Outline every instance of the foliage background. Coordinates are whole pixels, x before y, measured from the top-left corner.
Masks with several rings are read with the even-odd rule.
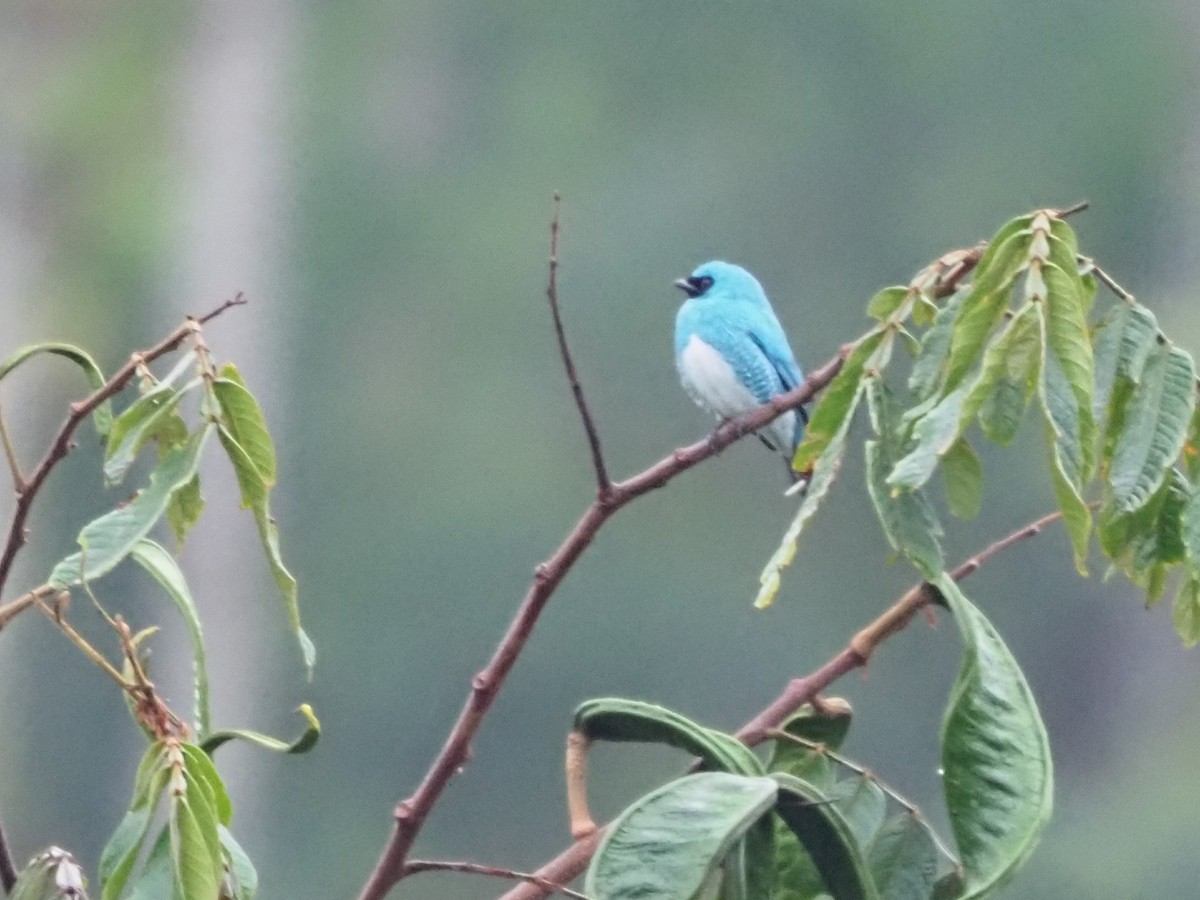
[[[357,888],[384,840],[392,803],[418,780],[539,561],[557,542],[592,494],[586,451],[557,360],[543,297],[550,192],[565,193],[560,289],[579,364],[616,474],[636,470],[709,427],[678,389],[669,355],[675,278],[713,255],[743,262],[764,281],[802,359],[815,366],[868,325],[862,312],[871,293],[1036,205],[1094,204],[1075,224],[1083,246],[1157,312],[1167,333],[1194,353],[1200,349],[1200,116],[1200,13],[1188,2],[836,4],[590,4],[101,2],[15,1],[0,7],[0,317],[5,350],[41,337],[81,341],[110,369],[129,351],[242,288],[253,302],[209,329],[218,356],[234,358],[265,405],[281,450],[277,513],[320,659],[309,687],[224,466],[207,469],[210,512],[184,554],[213,647],[216,723],[292,731],[296,703],[312,700],[326,728],[317,753],[292,761],[233,746],[226,753],[237,833],[262,872],[265,896],[346,896]],[[908,568],[884,565],[885,548],[852,460],[770,611],[750,610],[756,575],[791,515],[777,463],[748,441],[622,514],[561,589],[457,780],[421,839],[420,854],[533,867],[566,843],[560,750],[575,704],[606,693],[644,697],[718,727],[736,728],[792,675],[813,669],[913,580]],[[1057,812],[1039,851],[1007,893],[1024,897],[1185,895],[1200,875],[1193,850],[1200,790],[1189,776],[1200,725],[1196,656],[1179,648],[1165,606],[1146,613],[1128,584],[1075,577],[1065,536],[1056,529],[991,565],[964,586],[1004,633],[1036,690],[1058,760]],[[21,857],[55,841],[90,866],[126,804],[139,741],[115,692],[34,615],[0,634],[0,812]],[[953,628],[916,625],[841,687],[859,714],[846,749],[939,816],[936,730],[959,650]],[[953,560],[1052,507],[1036,437],[986,457],[985,515],[948,536]],[[60,471],[37,514],[20,590],[68,549],[78,526],[103,508],[96,447],[86,446]],[[58,419],[74,375],[44,363],[2,396],[28,459]],[[156,674],[184,704],[188,671],[180,630],[145,578],[132,572],[104,591],[139,624],[163,620]],[[666,753],[600,747],[592,793],[605,814],[678,767]],[[395,895],[438,899],[494,896],[497,885],[462,876],[424,876]]]

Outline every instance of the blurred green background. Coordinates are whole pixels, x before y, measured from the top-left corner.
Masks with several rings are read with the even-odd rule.
[[[592,497],[586,448],[557,357],[543,293],[552,191],[563,192],[560,297],[612,471],[624,476],[705,433],[710,424],[680,392],[670,357],[676,278],[714,255],[743,263],[763,280],[802,360],[814,367],[863,330],[866,299],[950,248],[974,244],[1014,214],[1089,199],[1093,207],[1074,221],[1084,247],[1158,313],[1171,337],[1200,352],[1200,12],[1193,2],[692,3],[204,2],[10,0],[0,10],[0,353],[37,338],[81,341],[110,369],[178,323],[243,289],[252,301],[207,329],[218,357],[235,359],[266,406],[282,459],[275,510],[321,659],[309,686],[223,460],[205,466],[209,511],[184,554],[213,650],[217,724],[294,733],[298,702],[313,702],[326,728],[316,753],[292,760],[233,746],[221,752],[237,810],[233,829],[260,867],[263,898],[352,896],[379,854],[395,801],[416,785],[530,579]],[[418,846],[418,855],[533,868],[567,843],[560,756],[575,704],[612,693],[658,701],[714,726],[736,728],[794,676],[816,668],[914,579],[887,557],[853,458],[769,612],[750,609],[757,575],[792,512],[778,463],[750,440],[633,506],[608,526],[562,587]],[[1032,679],[1057,754],[1057,812],[1038,851],[1006,895],[1025,898],[1190,896],[1199,880],[1200,787],[1191,775],[1200,726],[1197,658],[1174,639],[1166,605],[1148,612],[1125,582],[1075,576],[1064,536],[1054,528],[971,578],[966,592],[993,617]],[[0,815],[21,858],[55,842],[93,866],[123,811],[141,741],[115,691],[36,614],[0,634]],[[937,775],[937,728],[960,648],[947,621],[934,630],[919,622],[838,687],[858,711],[847,749],[943,822]],[[1051,507],[1036,433],[1005,453],[987,452],[984,516],[952,527],[946,543],[955,560]],[[46,492],[11,592],[36,583],[86,520],[124,495],[100,493],[97,449],[86,439]],[[179,623],[140,573],[121,573],[103,583],[102,596],[139,626],[161,621],[154,672],[178,707],[188,706],[188,665]],[[32,460],[80,385],[49,361],[5,383],[3,404],[25,459]],[[592,795],[605,816],[680,766],[672,755],[625,746],[596,753]],[[474,898],[500,894],[502,882],[431,874],[401,885],[395,897]]]

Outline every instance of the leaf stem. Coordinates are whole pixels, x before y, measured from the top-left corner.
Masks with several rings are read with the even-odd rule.
[[[0,408],[0,441],[3,445],[3,449],[12,478],[15,493],[19,496],[26,490],[26,483],[17,458],[3,414]]]
[[[412,860],[405,865],[405,874],[444,871],[468,873],[528,882],[549,893],[555,893],[578,900],[592,900],[585,895],[536,875],[488,865],[456,861],[440,861]]]

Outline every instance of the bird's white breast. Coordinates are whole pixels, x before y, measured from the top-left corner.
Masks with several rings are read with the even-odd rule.
[[[678,368],[683,386],[697,403],[721,418],[730,418],[757,406],[757,401],[746,386],[741,383],[731,365],[717,350],[697,336],[693,334],[678,357]]]
[[[732,418],[759,406],[758,400],[742,382],[729,362],[712,346],[693,334],[677,357],[677,366],[683,386],[696,403],[722,420]],[[795,413],[789,412],[778,418],[761,434],[773,447],[787,453],[791,451],[795,426]]]

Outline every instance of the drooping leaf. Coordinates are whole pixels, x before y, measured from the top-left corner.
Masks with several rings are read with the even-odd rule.
[[[967,291],[959,291],[946,301],[933,318],[932,324],[922,339],[920,351],[914,362],[908,383],[909,388],[919,401],[923,401],[933,396],[942,381],[949,356],[954,326],[967,295]]]
[[[1117,439],[1108,480],[1114,506],[1119,512],[1131,512],[1146,503],[1162,483],[1174,461],[1182,451],[1195,407],[1195,369],[1190,355],[1175,346],[1162,345],[1147,358],[1139,383],[1134,390],[1120,435]]]
[[[826,792],[846,820],[856,840],[862,848],[870,845],[885,819],[887,804],[886,794],[872,776],[856,775],[837,782]]]
[[[1081,295],[1081,288],[1072,258],[1069,272],[1053,264],[1044,265],[1043,272],[1048,291],[1045,329],[1047,358],[1057,365],[1073,399],[1074,420],[1071,430],[1079,435],[1080,482],[1087,482],[1093,472],[1096,432],[1092,409],[1094,382],[1092,351]],[[1058,243],[1051,239],[1052,252]]]
[[[989,337],[1003,319],[1009,304],[1009,292],[1018,274],[1025,268],[1033,234],[1023,229],[1012,233],[998,245],[991,244],[975,271],[970,291],[963,302],[963,308],[954,323],[945,380],[942,390],[943,395],[957,388],[967,374],[978,362]]]
[[[826,450],[837,434],[844,430],[845,422],[851,415],[859,395],[865,367],[879,347],[885,336],[885,331],[877,330],[862,338],[850,353],[842,367],[820,398],[805,429],[805,435],[797,449],[793,459],[793,468],[799,472],[807,471]]]
[[[938,863],[936,847],[927,825],[910,812],[903,812],[889,819],[882,827],[869,847],[868,864],[881,900],[929,900],[937,874]]]
[[[222,367],[219,377],[213,383],[213,391],[220,406],[224,425],[253,464],[267,489],[274,485],[276,478],[276,460],[273,442],[269,434],[263,414],[256,400],[248,390],[234,365],[230,363]]]
[[[1017,663],[992,624],[966,598],[948,575],[943,574],[935,581],[958,623],[964,645],[963,663],[953,686],[942,729],[942,758],[944,793],[964,872],[966,898],[986,896],[1006,882],[1032,852],[1051,813],[1053,789],[1052,763],[1047,735],[1031,691]]]
[[[198,520],[205,506],[205,500],[201,491],[199,473],[172,495],[166,510],[166,519],[178,543],[182,545],[187,535]]]
[[[773,806],[777,791],[776,782],[770,778],[741,776],[722,772],[701,772],[672,781],[634,802],[610,825],[593,858],[586,875],[584,891],[596,900],[631,900],[654,896],[658,900],[693,900],[737,842]]]
[[[913,428],[914,446],[897,463],[886,479],[887,484],[897,490],[911,490],[923,486],[933,474],[939,460],[953,445],[961,431],[960,422],[962,406],[966,395],[966,386],[961,386],[948,394],[917,420]]]
[[[190,790],[185,795],[172,795],[169,811],[168,826],[170,837],[171,860],[175,884],[182,900],[218,900],[223,873],[223,861],[219,852],[218,824],[211,807],[205,803],[198,785],[189,779]],[[214,842],[218,850],[214,853]]]
[[[978,413],[982,430],[990,439],[1003,446],[1011,443],[1018,431],[1026,408],[1038,382],[1042,353],[1040,311],[1036,304],[1027,303],[1018,310],[1005,328],[985,351],[979,377],[972,385],[962,411],[963,428]]]
[[[919,490],[894,493],[887,481],[888,476],[906,450],[900,428],[900,417],[895,399],[880,378],[870,379],[867,392],[872,421],[879,438],[865,443],[865,451],[868,491],[890,545],[909,559],[928,581],[940,573],[944,564],[938,536],[941,530],[931,506]]]
[[[143,538],[135,544],[130,553],[131,558],[152,575],[165,590],[184,619],[192,646],[194,701],[194,728],[197,740],[203,740],[210,730],[210,714],[207,665],[204,640],[199,616],[185,578],[175,559],[161,546],[147,538]]]
[[[812,785],[786,773],[777,773],[773,776],[780,786],[775,810],[797,839],[819,874],[829,895],[836,900],[876,900],[879,896],[865,861],[863,849],[855,838],[851,825],[828,797]],[[788,884],[777,884],[777,890],[790,888]]]
[[[807,523],[814,515],[836,479],[844,453],[847,435],[863,391],[861,379],[842,412],[842,418],[816,460],[799,508],[776,550],[766,564],[759,577],[760,587],[753,604],[757,609],[764,609],[773,603],[780,587],[783,570],[794,560],[800,537]]]
[[[983,474],[981,462],[970,444],[965,437],[960,437],[943,457],[941,469],[944,477],[948,504],[951,514],[960,519],[970,519],[978,515],[981,505]]]
[[[1162,598],[1168,569],[1183,562],[1187,556],[1189,510],[1192,503],[1192,488],[1179,470],[1172,469],[1163,483],[1146,504],[1132,513],[1123,513],[1107,505],[1102,510],[1101,544],[1113,561],[1134,584],[1146,590],[1148,607]]]
[[[196,432],[185,446],[171,451],[150,475],[149,484],[128,503],[94,520],[83,528],[78,538],[81,551],[68,556],[55,566],[48,580],[53,587],[64,588],[79,584],[84,577],[90,581],[104,576],[124,559],[162,516],[173,493],[187,484],[195,474],[199,457],[211,429],[208,425]]]
[[[278,528],[270,513],[268,497],[270,485],[254,460],[229,429],[223,425],[218,427],[218,436],[234,469],[242,499],[242,505],[252,510],[271,573],[281,594],[290,623],[301,650],[305,665],[311,676],[315,660],[315,647],[301,624],[296,580],[284,564],[280,553]],[[255,429],[248,429],[253,434]]]
[[[762,775],[762,764],[751,750],[730,735],[702,726],[667,708],[635,700],[620,698],[602,698],[586,701],[576,709],[573,729],[591,741],[659,743],[674,747],[699,758],[710,768],[737,774]]]
[[[92,357],[80,348],[70,344],[55,342],[46,342],[20,348],[0,364],[0,381],[4,378],[22,363],[43,352],[64,357],[79,366],[92,390],[97,391],[105,385],[106,379],[101,370]],[[111,402],[105,399],[92,414],[93,423],[100,438],[105,439],[112,424]]]

